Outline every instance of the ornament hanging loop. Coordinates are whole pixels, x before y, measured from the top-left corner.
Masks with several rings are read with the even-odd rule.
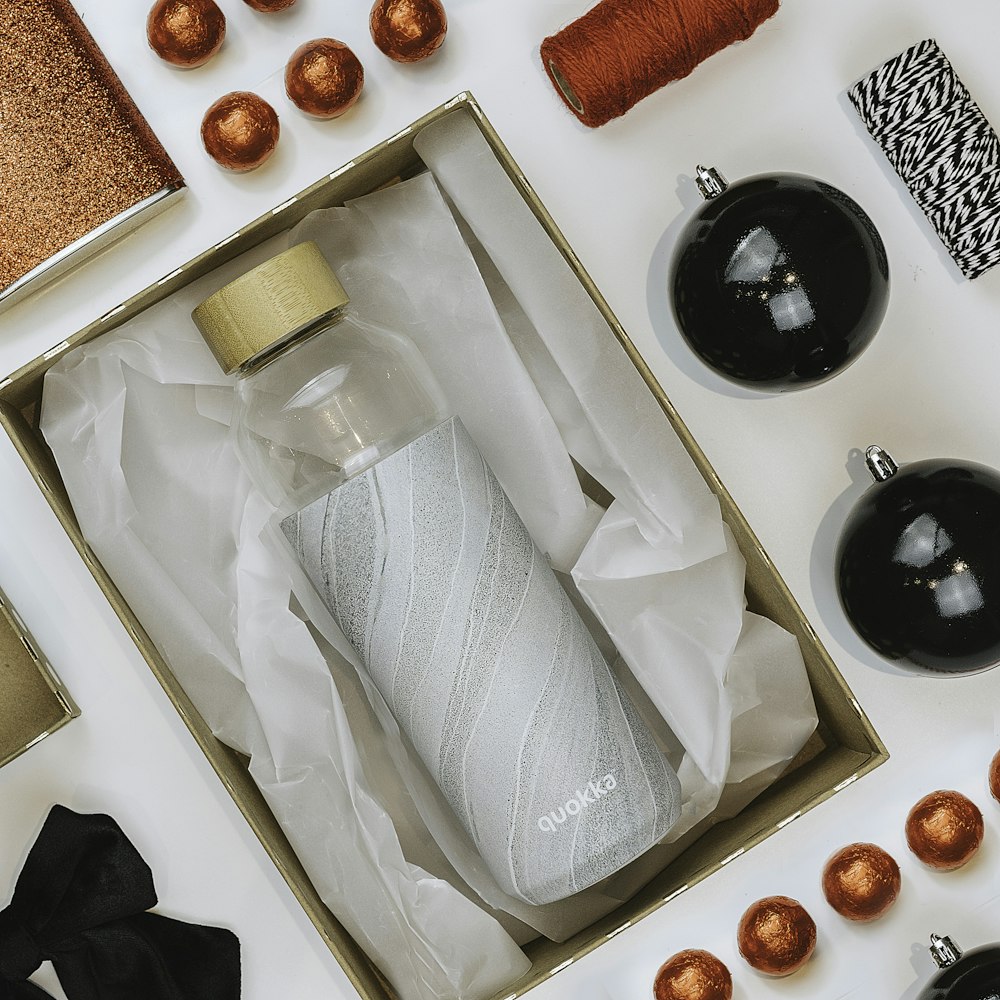
[[[884,482],[891,478],[898,470],[898,466],[889,454],[878,445],[872,445],[867,448],[865,453],[867,466],[875,482]]]
[[[963,955],[961,948],[950,938],[946,936],[941,936],[931,933],[930,938],[930,952],[938,967],[942,969],[947,968],[957,963]]]
[[[696,168],[696,183],[702,196],[707,200],[714,199],[723,193],[728,187],[728,182],[718,169],[712,167],[708,168],[699,164]]]

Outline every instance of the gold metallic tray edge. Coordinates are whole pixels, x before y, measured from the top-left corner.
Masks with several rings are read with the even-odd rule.
[[[5,594],[0,590],[0,616],[20,642],[21,646],[38,672],[52,699],[50,707],[54,710],[49,714],[50,721],[39,731],[24,743],[0,755],[0,767],[9,763],[80,715],[80,710],[50,663],[41,652],[37,643]]]

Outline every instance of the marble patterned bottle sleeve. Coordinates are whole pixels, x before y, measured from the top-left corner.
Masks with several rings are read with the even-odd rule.
[[[550,903],[581,891],[623,867],[665,836],[680,813],[678,778],[615,679],[599,649],[461,422],[454,417],[282,522],[282,529],[320,594],[503,890],[532,904]]]

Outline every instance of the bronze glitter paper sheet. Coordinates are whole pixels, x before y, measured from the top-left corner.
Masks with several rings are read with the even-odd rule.
[[[184,186],[184,181],[68,0],[5,0],[0,3],[0,305],[52,277],[61,270],[133,228]]]

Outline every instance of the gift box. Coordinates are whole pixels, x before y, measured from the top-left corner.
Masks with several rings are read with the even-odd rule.
[[[522,978],[498,991],[497,998],[517,996],[651,912],[885,760],[887,752],[745,520],[630,341],[470,94],[462,94],[187,264],[0,383],[0,418],[63,525],[189,728],[317,928],[364,998],[388,998],[396,995],[369,957],[329,912],[249,772],[245,758],[218,740],[172,669],[85,540],[55,460],[41,432],[39,416],[45,373],[69,352],[116,329],[169,296],[266,241],[285,233],[315,210],[342,204],[412,177],[426,170],[417,148],[421,135],[451,115],[462,115],[484,142],[491,170],[498,167],[571,270],[573,279],[606,322],[608,337],[616,339],[655,399],[660,411],[718,501],[724,519],[746,562],[746,607],[783,627],[798,641],[820,724],[784,773],[735,816],[707,827],[627,902],[560,942],[539,937],[524,946],[532,967]],[[596,507],[608,508],[614,498],[603,484],[579,470],[582,487]]]

